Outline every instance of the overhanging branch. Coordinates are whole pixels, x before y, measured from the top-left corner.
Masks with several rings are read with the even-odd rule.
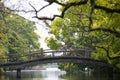
[[[38,11],[40,11],[44,8],[50,5],[52,4],[50,3],[55,3],[60,5],[64,7],[64,8],[61,14],[59,15],[54,15],[53,18],[43,17],[38,17],[37,15],[34,17],[40,20],[48,20],[52,21],[57,17],[63,18],[65,14],[65,13],[70,7],[75,6],[79,6],[87,3],[88,0],[81,1],[79,2],[75,2],[67,4],[63,4],[59,2],[56,0],[47,0],[48,3],[49,1],[49,5],[45,6]],[[38,12],[37,10],[36,12]],[[34,9],[34,8],[33,7],[33,9]]]
[[[101,31],[108,32],[112,34],[115,34],[117,36],[115,37],[120,37],[120,31],[114,30],[107,28],[100,27],[98,28],[93,28],[89,30],[92,31]]]
[[[120,9],[112,9],[102,6],[95,5],[95,9],[100,9],[105,11],[109,13],[115,13],[113,12],[120,13]]]

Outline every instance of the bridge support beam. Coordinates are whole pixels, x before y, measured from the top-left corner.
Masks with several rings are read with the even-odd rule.
[[[21,78],[21,69],[19,69],[21,68],[17,69],[17,78]]]
[[[108,75],[108,77],[111,79],[113,79],[113,68],[108,67],[110,68],[107,69]]]

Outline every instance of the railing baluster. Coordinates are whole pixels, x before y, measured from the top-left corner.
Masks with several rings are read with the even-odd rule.
[[[43,48],[41,48],[40,52],[40,56],[43,57],[44,57],[43,50]]]

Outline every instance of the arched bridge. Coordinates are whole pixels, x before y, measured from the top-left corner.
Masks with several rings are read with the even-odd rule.
[[[68,62],[76,63],[80,63],[88,65],[101,66],[112,67],[111,65],[103,61],[96,60],[91,58],[90,56],[91,50],[80,49],[78,50],[60,50],[54,51],[48,50],[50,51],[45,51],[41,49],[41,52],[32,53],[30,54],[31,53],[24,55],[20,56],[18,55],[6,55],[9,56],[9,60],[11,57],[12,59],[15,58],[19,60],[15,61],[12,61],[12,62],[8,60],[8,62],[2,63],[1,62],[0,67],[7,68],[12,68],[16,69],[21,68],[34,66],[40,64],[49,63]],[[28,57],[28,60],[22,61],[18,59],[22,57]],[[51,56],[45,56],[44,53],[51,53]],[[62,55],[56,56],[55,57],[55,53],[62,53]],[[71,55],[69,54],[72,53]],[[74,56],[73,54],[74,52]]]
[[[0,67],[4,67],[5,68],[10,67],[17,68],[15,69],[20,68],[27,67],[36,65],[41,64],[50,63],[54,63],[58,62],[56,63],[61,62],[69,62],[76,63],[80,63],[88,65],[104,66],[109,67],[113,67],[111,65],[105,62],[96,60],[89,58],[85,58],[74,56],[56,56],[52,57],[48,57],[40,58],[32,60],[19,62],[14,62],[2,64],[0,64]]]

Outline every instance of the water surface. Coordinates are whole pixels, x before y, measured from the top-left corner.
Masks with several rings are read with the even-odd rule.
[[[64,71],[62,71],[57,68],[48,68],[45,70],[22,70],[22,78],[21,79],[17,79],[16,76],[16,71],[9,72],[11,71],[6,72],[6,74],[4,75],[0,75],[0,80],[119,80],[119,76],[116,78],[112,79],[104,75],[99,75],[101,74],[96,75],[98,74],[94,75],[86,73],[82,73],[82,72],[78,74],[66,74],[66,72]]]

